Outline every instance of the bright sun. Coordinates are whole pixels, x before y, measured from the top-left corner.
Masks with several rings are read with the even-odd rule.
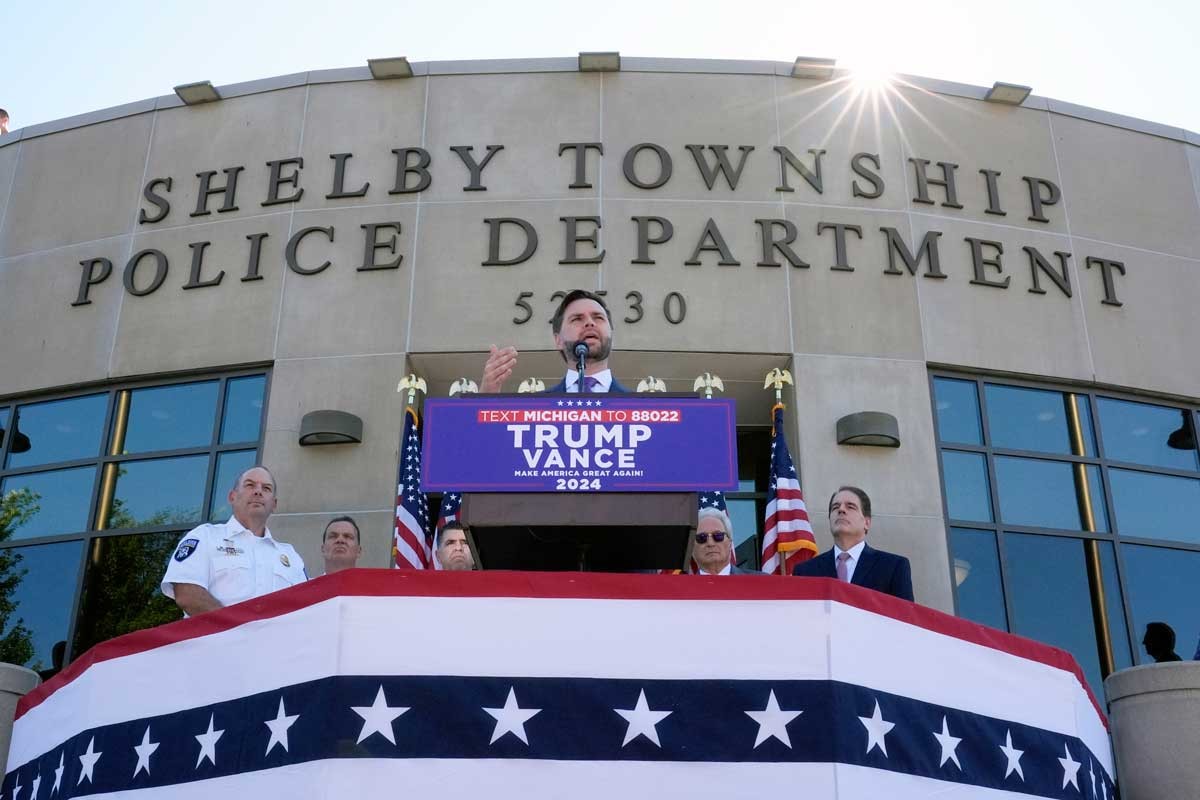
[[[890,86],[894,78],[893,73],[889,70],[884,62],[878,58],[861,57],[847,62],[845,65],[849,71],[850,84],[858,94],[876,94]]]

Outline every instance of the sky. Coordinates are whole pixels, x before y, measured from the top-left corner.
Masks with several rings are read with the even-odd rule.
[[[132,0],[86,1],[0,0],[0,106],[9,112],[13,129],[170,93],[175,85],[206,79],[220,85],[310,70],[364,65],[368,58],[405,55],[412,61],[575,56],[579,51],[616,50],[624,56],[770,60],[790,63],[797,55],[836,58],[840,64],[988,86],[996,80],[1032,86],[1035,94],[1200,132],[1200,46],[1200,3],[1195,0],[1089,0],[913,0],[906,2],[711,0],[609,0],[593,3],[565,0],[421,1],[207,0],[203,3]]]

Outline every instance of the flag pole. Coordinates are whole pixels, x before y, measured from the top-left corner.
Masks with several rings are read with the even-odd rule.
[[[775,402],[771,409],[772,427],[772,437],[774,438],[777,434],[775,423],[775,410],[787,408],[782,401],[782,390],[784,385],[794,385],[790,372],[786,369],[782,369],[777,367],[768,372],[765,379],[764,388],[774,388]],[[778,563],[779,574],[784,576],[788,574],[786,568],[786,554],[776,542],[776,556]]]

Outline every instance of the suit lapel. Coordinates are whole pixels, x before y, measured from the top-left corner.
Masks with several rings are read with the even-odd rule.
[[[866,581],[871,572],[877,564],[877,560],[875,552],[869,545],[865,545],[859,557],[859,562],[855,568],[852,580],[852,584],[863,586],[870,588],[871,584]]]

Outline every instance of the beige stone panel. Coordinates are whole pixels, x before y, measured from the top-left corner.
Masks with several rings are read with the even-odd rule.
[[[161,110],[157,115],[146,175],[147,182],[156,178],[173,178],[171,191],[159,186],[156,191],[170,199],[170,213],[159,223],[140,225],[141,229],[197,225],[289,210],[291,205],[262,206],[268,195],[269,161],[299,156],[306,87],[299,87],[228,99],[214,103]],[[196,209],[200,182],[197,173],[215,171],[209,188],[226,185],[225,168],[245,167],[238,175],[235,199],[238,211],[218,212],[225,198],[220,194],[211,195],[207,202],[208,215],[195,217],[190,216]],[[155,206],[140,198],[138,206],[156,214]],[[301,187],[307,183],[302,172]]]
[[[907,194],[907,206],[916,213],[1015,226],[1033,230],[1067,233],[1067,212],[1074,194],[1067,191],[1059,178],[1048,115],[1041,111],[954,97],[903,87],[887,95],[897,134],[901,141],[904,182],[896,189]],[[939,186],[930,184],[928,192],[935,205],[912,202],[917,195],[916,168],[908,158],[929,160],[924,172],[931,179],[943,179],[938,162],[956,163],[955,186],[960,210],[942,205],[947,193]],[[1026,177],[1047,179],[1062,188],[1065,200],[1042,208],[1048,224],[1029,220],[1032,213],[1029,187],[1022,177]],[[999,206],[1006,215],[988,214],[989,197],[983,169],[1001,173],[996,179]]]
[[[304,164],[301,181],[305,193],[295,205],[297,209],[338,208],[363,204],[415,201],[416,194],[389,195],[395,184],[397,164],[393,149],[421,146],[427,82],[423,79],[316,84],[309,87],[302,153]],[[338,153],[353,153],[346,161],[343,192],[356,192],[368,183],[367,194],[360,198],[327,198],[334,188],[335,162],[330,156]],[[447,150],[436,155],[431,172],[434,181],[449,182],[452,166],[446,159],[459,160]]]
[[[1105,297],[1100,267],[1083,268],[1081,293],[1097,383],[1181,395],[1192,398],[1200,397],[1200,371],[1197,367],[1196,342],[1200,340],[1200,323],[1196,311],[1200,306],[1200,261],[1182,259],[1075,240],[1081,267],[1087,254],[1123,262],[1127,275],[1112,274],[1120,307],[1102,304]]]
[[[19,162],[0,239],[0,257],[20,254],[129,233],[134,223],[153,116],[144,114],[21,141]],[[3,152],[16,151],[15,147],[5,147]]]
[[[332,506],[327,510],[316,513],[277,513],[270,518],[269,525],[273,536],[294,546],[303,558],[310,579],[321,576],[324,571],[324,561],[320,553],[321,539],[325,527],[332,518],[344,515],[352,516],[359,527],[363,551],[356,566],[362,568],[385,568],[391,566],[391,544],[393,529],[394,511],[390,509],[371,511],[361,511]]]
[[[932,410],[926,366],[921,362],[848,357],[795,355],[792,369],[796,400],[788,408],[796,423],[799,439],[791,445],[806,497],[826,500],[840,484],[860,485],[871,495],[875,512],[882,515],[942,517],[942,506],[937,455],[934,445]],[[897,418],[901,443],[899,448],[838,445],[835,425],[842,416],[862,411],[880,411]]]
[[[874,95],[860,92],[847,81],[813,82],[777,76],[776,87],[779,120],[780,142],[812,169],[815,163],[809,149],[823,149],[821,178],[822,192],[818,193],[792,167],[788,168],[788,181],[794,192],[775,194],[788,202],[846,205],[874,208],[905,209],[908,203],[905,187],[905,162],[902,155],[895,116],[885,105],[874,100]],[[877,199],[854,195],[855,182],[862,193],[877,192],[871,181],[854,173],[852,165],[855,154],[866,153],[878,158],[879,169],[870,158],[862,160],[859,166],[876,174],[883,182],[882,194]],[[780,158],[769,150],[774,170],[771,187],[779,185]]]
[[[263,461],[273,469],[281,487],[280,513],[323,513],[331,509],[380,509],[389,507],[395,498],[400,433],[403,425],[404,400],[395,388],[405,369],[405,358],[399,355],[277,360],[272,374]],[[298,443],[301,420],[307,412],[327,409],[352,413],[363,420],[363,441],[359,444],[313,446],[301,447]]]
[[[1200,210],[1188,159],[1189,144],[1057,115],[1051,116],[1072,235],[1184,256],[1200,254]]]
[[[790,268],[790,293],[794,323],[794,350],[800,353],[858,355],[912,359],[924,359],[917,283],[924,279],[910,275],[898,255],[895,262],[902,275],[885,275],[888,264],[888,240],[881,228],[895,228],[911,251],[919,248],[910,233],[909,218],[906,213],[844,209],[822,209],[788,204],[785,217],[797,226],[798,237],[793,249],[811,267],[803,269]],[[840,223],[860,226],[861,238],[846,230],[846,262],[854,272],[831,269],[836,263],[835,230],[827,229],[818,235],[819,223]],[[920,274],[928,268],[924,262],[919,266]]]
[[[591,189],[569,189],[574,177],[574,157],[572,152],[557,155],[561,142],[601,142],[600,111],[601,76],[574,72],[445,76],[430,77],[425,140],[432,159],[432,184],[422,199],[449,200],[477,200],[594,197],[599,193],[598,155],[593,152],[588,155]],[[467,166],[450,147],[473,146],[472,156],[478,164],[486,157],[488,145],[504,145],[483,169],[480,181],[487,191],[464,191],[471,178]]]
[[[685,351],[783,353],[790,351],[790,339],[785,268],[756,267],[761,257],[759,230],[754,219],[778,217],[778,203],[727,203],[712,205],[670,201],[650,203],[634,200],[604,202],[604,216],[611,227],[605,238],[607,253],[604,280],[623,349],[648,350],[673,349]],[[663,245],[651,245],[648,254],[656,264],[632,264],[637,255],[637,228],[631,216],[659,216],[672,222],[674,237]],[[738,266],[718,266],[721,256],[712,250],[699,254],[700,266],[686,264],[698,246],[710,218],[714,221]],[[669,321],[667,310],[678,319],[678,302],[672,299],[670,309],[663,309],[671,292],[683,296],[687,313],[677,325]],[[630,297],[631,291],[641,294],[641,318],[637,321],[636,297]],[[651,224],[651,237],[658,229]]]
[[[551,300],[552,293],[576,288],[599,289],[600,269],[597,265],[559,265],[565,254],[565,228],[560,216],[600,216],[597,200],[508,203],[466,203],[421,205],[416,252],[414,298],[408,347],[409,351],[457,351],[486,352],[489,344],[513,345],[524,351],[553,348],[549,321],[558,300]],[[530,222],[539,237],[536,251],[528,261],[512,266],[482,266],[488,255],[489,233],[485,218],[516,217]],[[514,258],[520,253],[526,238],[519,228],[512,225],[503,225],[500,252],[502,258]],[[532,312],[515,305],[520,292],[534,293],[525,300]],[[580,257],[595,253],[595,249],[583,243],[579,249]],[[580,223],[580,233],[588,232],[591,226]],[[605,265],[611,262],[612,254],[605,256]],[[513,321],[530,317],[522,325]]]
[[[169,261],[166,279],[155,292],[141,297],[124,292],[111,367],[113,377],[269,361],[274,351],[289,214],[274,215],[201,226],[189,226],[142,233],[134,237],[131,254],[154,248],[164,253]],[[217,286],[183,290],[190,277],[193,251],[188,244],[205,241],[212,242],[204,251],[200,281],[213,281],[222,270],[224,274]],[[269,235],[263,240],[259,271],[263,279],[244,282],[251,248],[246,236],[265,232]],[[146,290],[154,274],[154,260],[145,258],[134,274],[136,288]],[[120,288],[126,263],[115,265],[113,279]]]
[[[778,200],[778,159],[772,148],[778,141],[773,75],[657,74],[623,72],[604,76],[604,196],[622,198],[678,198],[710,202],[730,200],[755,201]],[[642,189],[625,180],[622,164],[627,152],[640,143],[654,143],[666,149],[672,162],[672,175],[666,184],[656,189]],[[686,145],[728,145],[727,158],[735,169],[741,157],[739,146],[752,146],[736,189],[731,189],[724,177],[718,176],[712,190],[708,189],[691,152],[686,149]],[[652,181],[658,176],[658,161],[652,152],[644,151],[636,158],[635,167],[641,181]],[[715,154],[705,149],[709,164],[715,164]]]
[[[945,280],[919,278],[918,285],[923,320],[925,351],[929,362],[975,368],[1090,381],[1092,374],[1080,298],[1080,284],[1089,277],[1080,273],[1084,251],[1075,252],[1069,238],[1006,227],[953,222],[945,219],[914,217],[915,240],[931,229],[943,232],[939,245]],[[1045,294],[1033,293],[1032,267],[1024,246],[1033,247],[1057,269],[1059,264],[1055,251],[1069,252],[1068,271],[1073,297],[1067,298],[1049,277],[1039,271],[1039,282]],[[972,251],[965,237],[1001,243],[1001,272],[985,267],[985,278],[990,281],[1010,281],[1006,289],[970,283],[974,278]],[[993,257],[996,251],[985,245],[982,249],[984,259]]]
[[[5,230],[4,221],[9,202],[10,192],[13,185],[19,160],[21,145],[17,144],[0,147],[0,253],[8,252]]]
[[[0,261],[0,377],[0,396],[22,393],[102,380],[106,377],[122,292],[119,270],[128,251],[128,237],[119,237]],[[115,265],[109,279],[91,288],[89,305],[74,306],[82,274],[81,260],[106,257]]]
[[[313,226],[335,229],[332,244],[320,233],[311,234],[302,241],[296,255],[302,267],[311,269],[329,260],[332,265],[316,275],[302,275],[286,269],[276,358],[398,352],[402,351],[407,328],[417,212],[414,204],[296,213],[292,225],[292,234]],[[402,259],[398,269],[358,270],[364,265],[367,234],[361,225],[399,222],[400,234],[382,227],[376,231],[376,242],[390,242],[394,235],[396,252]],[[389,263],[396,258],[386,247],[375,251],[373,263]]]

